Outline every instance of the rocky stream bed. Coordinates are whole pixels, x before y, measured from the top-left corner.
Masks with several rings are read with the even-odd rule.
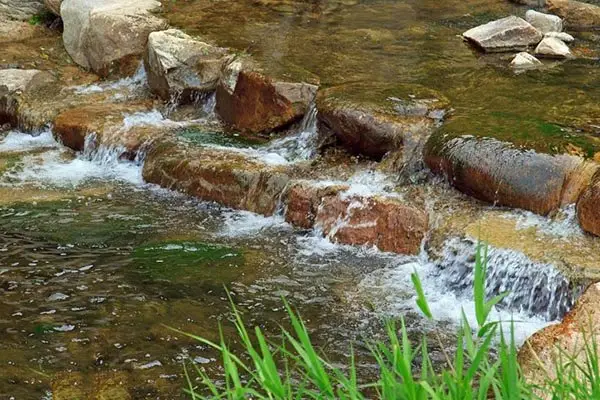
[[[347,364],[351,342],[357,348],[365,375],[375,367],[363,354],[365,339],[380,337],[384,318],[404,315],[414,336],[441,329],[450,344],[463,307],[472,319],[471,287],[477,239],[489,242],[489,295],[510,291],[493,316],[504,321],[514,319],[519,343],[525,375],[535,381],[539,366],[531,360],[531,349],[548,364],[555,356],[555,345],[574,350],[590,315],[597,330],[600,269],[600,67],[600,6],[571,0],[513,3],[503,0],[396,1],[206,0],[0,0],[0,399],[184,399],[182,362],[191,360],[217,378],[221,373],[217,354],[169,328],[218,339],[220,322],[226,335],[232,332],[226,288],[248,320],[274,333],[287,318],[280,299],[285,296],[307,321],[317,343],[334,362]],[[427,323],[416,310],[410,274],[420,273],[437,322]]]

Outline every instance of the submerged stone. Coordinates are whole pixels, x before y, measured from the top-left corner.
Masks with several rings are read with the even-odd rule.
[[[65,48],[74,61],[82,67],[89,68],[101,76],[107,76],[113,73],[122,73],[129,72],[135,68],[147,44],[148,36],[151,32],[165,29],[167,25],[165,21],[153,14],[160,9],[161,3],[155,0],[110,0],[99,2],[92,0],[65,0],[60,8],[64,26],[63,39]]]
[[[471,29],[463,33],[463,37],[474,43],[486,52],[498,52],[520,50],[525,50],[530,46],[536,45],[542,38],[542,33],[526,21],[521,18],[514,16],[509,16]]]
[[[446,138],[432,138],[425,149],[425,161],[433,172],[445,175],[450,183],[464,193],[489,203],[524,209],[543,215],[547,214],[563,205],[574,203],[589,183],[598,166],[579,157],[564,154],[552,155],[519,149],[508,143],[489,138],[462,137]]]
[[[571,29],[578,30],[596,29],[600,27],[600,6],[574,0],[547,0],[546,5],[549,11],[556,14],[564,19],[566,26]]]
[[[555,37],[545,37],[538,45],[535,50],[535,54],[539,56],[551,58],[567,58],[572,55],[568,46],[563,42],[559,39]]]
[[[526,21],[528,22],[542,33],[545,34],[549,32],[561,32],[563,28],[562,25],[562,19],[555,15],[542,13],[534,10],[527,10],[525,17]]]
[[[231,58],[224,68],[216,93],[216,113],[229,128],[244,133],[254,134],[267,133],[284,128],[301,119],[307,111],[310,103],[314,98],[317,87],[308,83],[286,82],[274,80],[260,72],[248,58],[237,58]]]
[[[220,48],[195,39],[188,35],[176,29],[170,29],[165,31],[154,32],[149,35],[147,49],[144,59],[149,85],[152,91],[157,94],[165,100],[178,97],[182,100],[189,100],[196,94],[203,93],[215,90],[220,76],[221,70],[225,62],[226,49]]]

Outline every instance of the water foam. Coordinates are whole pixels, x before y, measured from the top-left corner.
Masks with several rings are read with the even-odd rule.
[[[145,88],[147,83],[147,77],[143,62],[141,62],[133,76],[120,79],[120,80],[112,82],[104,82],[97,84],[75,86],[68,88],[77,94],[82,95],[105,92],[106,91],[116,91],[123,90],[131,92],[135,92]]]
[[[517,223],[517,229],[522,230],[528,229],[533,227],[539,232],[547,235],[565,239],[576,236],[583,236],[584,234],[577,221],[576,204],[571,204],[557,211],[559,212],[551,218],[544,217],[528,211],[520,210],[516,210],[506,217],[516,219]]]
[[[0,152],[22,152],[45,148],[57,147],[58,145],[54,138],[50,129],[46,129],[38,135],[29,134],[18,131],[10,131],[0,142]]]
[[[278,230],[282,229],[287,230],[291,230],[291,226],[285,222],[283,216],[277,214],[268,217],[247,211],[237,210],[230,210],[223,213],[224,220],[224,224],[220,234],[229,237],[243,237],[255,235],[263,231],[273,229]]]
[[[289,162],[294,162],[310,160],[317,154],[318,148],[317,110],[316,104],[312,101],[301,123],[297,133],[272,141],[265,149],[266,152],[276,153]]]

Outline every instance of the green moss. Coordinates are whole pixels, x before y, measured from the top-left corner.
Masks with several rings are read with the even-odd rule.
[[[168,280],[197,280],[203,276],[214,277],[227,272],[223,269],[232,268],[243,262],[243,257],[240,251],[224,246],[200,242],[177,241],[159,242],[147,244],[136,248],[133,252],[134,263],[140,273],[153,279]]]

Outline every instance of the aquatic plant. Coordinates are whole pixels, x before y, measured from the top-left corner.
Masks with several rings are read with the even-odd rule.
[[[464,312],[461,325],[458,330],[454,350],[448,350],[437,335],[445,360],[444,365],[436,367],[428,351],[428,341],[424,334],[418,345],[410,341],[404,318],[386,323],[387,340],[370,343],[369,349],[379,368],[378,379],[368,382],[361,382],[353,351],[350,360],[350,365],[344,369],[333,366],[313,345],[306,325],[288,303],[284,301],[291,323],[292,330],[282,329],[282,343],[269,342],[258,326],[252,332],[247,328],[240,313],[232,303],[234,322],[245,353],[241,356],[234,354],[222,334],[219,344],[191,334],[185,334],[221,352],[224,375],[222,382],[214,380],[203,370],[193,363],[186,365],[184,369],[187,385],[186,391],[192,399],[336,399],[359,400],[370,398],[401,400],[423,400],[546,399],[600,399],[600,369],[597,343],[592,339],[585,339],[585,360],[563,352],[555,367],[556,378],[545,377],[540,384],[533,384],[525,380],[518,362],[513,323],[509,322],[508,336],[504,332],[499,321],[490,321],[490,313],[507,292],[487,300],[485,292],[487,265],[487,245],[477,245],[473,294],[477,326],[470,325]],[[416,304],[427,319],[434,318],[423,290],[419,276],[414,272],[411,277],[417,295]]]

